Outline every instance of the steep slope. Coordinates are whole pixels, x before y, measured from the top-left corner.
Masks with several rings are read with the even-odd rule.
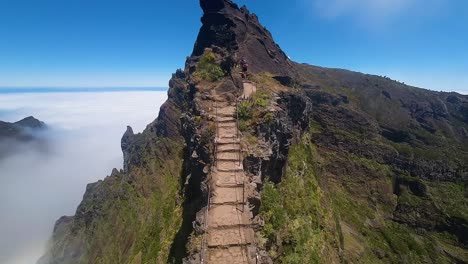
[[[128,128],[122,139],[124,170],[115,170],[105,180],[89,185],[74,217],[63,217],[57,221],[49,249],[39,263],[221,263],[221,260],[205,259],[207,247],[214,251],[235,248],[231,245],[213,246],[210,213],[211,203],[221,199],[211,192],[218,159],[237,159],[227,155],[218,155],[220,146],[219,121],[227,122],[226,133],[241,130],[235,141],[228,141],[226,150],[241,150],[243,186],[247,198],[241,202],[250,219],[241,227],[255,230],[254,238],[247,244],[235,244],[245,257],[240,263],[311,263],[467,263],[468,214],[466,189],[468,178],[468,97],[454,93],[439,93],[408,86],[386,78],[342,70],[322,68],[291,62],[273,39],[271,35],[245,7],[240,8],[229,0],[200,0],[203,11],[202,26],[191,57],[187,59],[185,69],[176,71],[170,82],[169,99],[161,108],[158,118],[137,136]],[[242,79],[237,64],[244,57],[250,64],[248,81]],[[229,228],[225,223],[233,220],[227,216],[220,225]],[[245,93],[251,95],[251,99],[239,101]],[[217,110],[229,112],[229,116],[221,117]]]
[[[263,191],[260,212],[265,221],[265,227],[261,232],[266,238],[265,246],[279,263],[334,263],[338,262],[365,263],[463,263],[468,260],[466,246],[468,234],[467,215],[468,138],[466,138],[468,97],[454,93],[439,93],[407,86],[385,78],[341,70],[297,65],[297,69],[302,79],[296,83],[296,88],[280,96],[281,111],[275,119],[285,119],[279,123],[288,124],[293,144],[290,148],[285,172],[276,176],[272,170],[266,170],[264,176],[278,185],[267,184]],[[276,133],[260,123],[249,133],[266,141]],[[269,168],[271,161],[270,157],[261,161]],[[258,163],[254,154],[251,159]]]
[[[82,201],[73,217],[62,217],[56,223],[49,248],[46,253],[37,263],[145,263],[149,261],[161,263],[167,260],[172,242],[182,222],[184,196],[181,190],[188,174],[197,175],[199,164],[190,164],[190,154],[199,140],[193,132],[193,124],[186,122],[182,125],[182,120],[190,118],[185,114],[192,111],[191,94],[182,72],[178,71],[172,78],[167,100],[161,108],[158,118],[146,127],[143,133],[135,135],[129,126],[122,138],[121,144],[124,157],[124,169],[119,171],[114,169],[111,174],[102,181],[88,185]]]

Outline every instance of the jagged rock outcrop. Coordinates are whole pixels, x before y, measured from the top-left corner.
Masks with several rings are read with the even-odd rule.
[[[241,8],[231,1],[219,0],[199,0],[204,13],[201,20],[203,24],[194,47],[192,56],[200,56],[206,48],[210,48],[215,46],[224,49],[229,53],[233,55],[237,62],[243,57],[249,62],[251,71],[256,73],[263,72],[269,72],[278,75],[294,75],[293,67],[292,63],[287,56],[274,41],[272,35],[265,27],[260,24],[257,16],[249,12],[245,6]]]
[[[50,246],[40,264],[94,263],[200,263],[200,249],[206,221],[204,214],[209,198],[209,176],[214,160],[214,140],[217,116],[212,114],[215,102],[225,102],[228,109],[242,93],[243,81],[235,64],[243,57],[250,63],[249,78],[258,88],[252,99],[239,103],[238,126],[242,134],[237,145],[241,146],[244,172],[249,181],[248,204],[252,206],[252,227],[256,232],[254,250],[261,263],[413,263],[464,263],[468,261],[466,246],[468,215],[466,189],[468,178],[468,97],[460,94],[434,92],[405,85],[386,78],[337,69],[329,69],[291,62],[256,17],[244,7],[240,8],[230,0],[200,0],[203,11],[202,25],[191,57],[186,60],[185,69],[176,71],[169,83],[168,100],[161,108],[158,118],[137,135],[128,127],[121,142],[124,159],[123,171],[114,170],[105,180],[89,185],[74,217],[63,217],[57,221]]]

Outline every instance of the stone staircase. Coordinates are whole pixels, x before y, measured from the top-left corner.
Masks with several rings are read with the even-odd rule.
[[[256,262],[249,253],[249,246],[254,243],[254,231],[252,228],[252,214],[249,209],[246,202],[247,198],[246,191],[246,178],[241,161],[241,150],[236,117],[236,106],[231,103],[223,101],[217,101],[212,112],[216,116],[215,165],[211,173],[211,194],[210,203],[207,217],[206,238],[206,253],[203,258],[202,263],[216,264],[252,264]]]

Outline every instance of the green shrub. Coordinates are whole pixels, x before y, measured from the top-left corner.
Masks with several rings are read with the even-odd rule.
[[[238,107],[238,115],[240,120],[245,120],[243,121],[249,120],[252,116],[252,102],[248,100],[243,101],[239,102]]]
[[[239,130],[243,132],[247,131],[251,123],[252,115],[252,105],[250,101],[243,101],[239,102],[238,107],[237,109],[238,113]]]
[[[242,120],[239,120],[239,130],[243,132],[247,130],[249,126],[248,122],[244,120],[240,119]]]
[[[265,122],[269,124],[273,123],[274,119],[274,114],[270,112],[269,112],[265,114],[264,117],[263,116]]]
[[[263,90],[259,90],[254,94],[252,98],[239,102],[238,107],[238,113],[240,125],[240,130],[243,131],[247,130],[249,126],[250,127],[260,123],[271,123],[274,119],[274,115],[266,111],[268,109],[266,108],[270,103],[270,96],[267,92]]]
[[[253,99],[254,105],[259,107],[264,108],[268,106],[270,101],[270,96],[266,91],[262,90],[258,90],[253,96]]]
[[[226,74],[218,64],[216,64],[216,56],[213,52],[209,51],[205,51],[205,52],[202,56],[197,64],[195,73],[194,74],[195,78],[211,82],[217,81],[218,80],[225,76],[225,74]]]

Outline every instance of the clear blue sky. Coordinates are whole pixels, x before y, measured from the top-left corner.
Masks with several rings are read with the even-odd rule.
[[[199,29],[201,12],[197,0],[174,0],[170,1],[142,0],[0,0],[0,86],[104,87],[166,86],[172,72],[184,66],[185,57],[190,54]],[[237,0],[238,5],[245,4],[260,17],[260,21],[272,32],[275,39],[293,60],[321,66],[342,68],[388,76],[406,83],[436,90],[453,90],[468,93],[468,1],[463,0]]]

